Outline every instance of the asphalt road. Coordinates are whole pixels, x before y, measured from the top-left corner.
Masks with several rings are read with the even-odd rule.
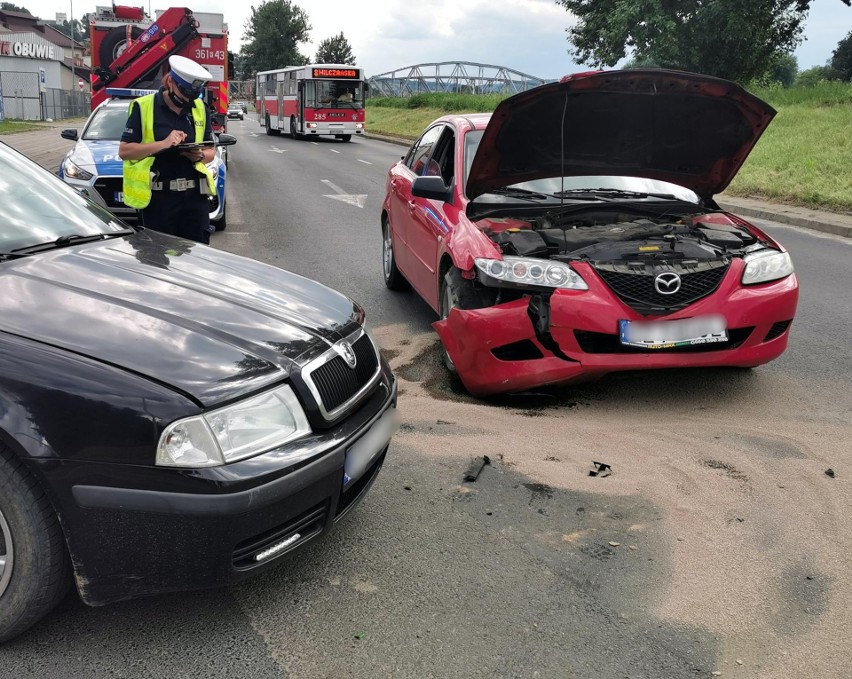
[[[614,376],[598,383],[487,402],[473,401],[446,376],[439,362],[431,310],[413,294],[390,293],[381,282],[379,215],[386,169],[405,149],[373,140],[311,142],[269,136],[250,119],[229,123],[240,142],[230,150],[228,229],[213,235],[212,245],[301,273],[344,291],[364,306],[371,326],[400,378],[402,425],[379,479],[361,506],[324,540],[302,551],[276,570],[231,589],[166,596],[91,609],[72,596],[30,633],[0,649],[0,677],[714,677],[844,677],[852,675],[850,605],[852,409],[849,330],[852,326],[850,241],[762,222],[792,253],[803,291],[789,349],[779,360],[751,371],[684,371]],[[472,457],[487,454],[492,460],[473,485],[461,482]],[[609,462],[614,474],[605,478],[588,477],[593,459]],[[59,162],[46,151],[41,164]]]

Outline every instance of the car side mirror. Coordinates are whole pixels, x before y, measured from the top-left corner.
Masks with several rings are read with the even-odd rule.
[[[445,185],[442,177],[438,176],[420,176],[415,178],[412,184],[411,191],[413,196],[437,200],[444,202],[450,202],[451,198],[451,193],[450,188]]]
[[[218,135],[217,146],[228,146],[233,145],[237,143],[237,138],[234,136],[226,133],[222,133]]]
[[[60,134],[61,137],[72,141],[78,141],[78,133],[77,129],[69,128],[61,131]]]

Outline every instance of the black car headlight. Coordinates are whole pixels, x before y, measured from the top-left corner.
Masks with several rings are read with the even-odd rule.
[[[285,385],[234,404],[174,422],[167,427],[161,435],[156,454],[156,465],[163,466],[195,468],[219,466],[256,455],[276,448],[310,433],[311,429],[304,412],[290,387]],[[292,463],[300,460],[300,452],[296,450],[285,462]]]
[[[484,284],[494,287],[517,287],[552,288],[588,290],[588,286],[581,276],[567,264],[548,260],[511,256],[506,256],[500,259],[475,258],[475,264],[480,273],[480,279]]]

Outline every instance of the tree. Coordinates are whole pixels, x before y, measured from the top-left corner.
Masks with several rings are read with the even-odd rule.
[[[692,71],[743,82],[758,78],[769,71],[777,55],[791,53],[800,42],[805,18],[812,0],[678,0],[554,0],[577,17],[577,23],[566,31],[573,46],[569,51],[577,62],[597,67],[611,67],[630,53],[637,61],[646,59],[663,67]],[[849,6],[852,0],[840,0]]]
[[[830,65],[838,74],[839,78],[846,81],[852,81],[852,30],[845,38],[840,41],[831,58]]]
[[[345,64],[354,65],[356,62],[351,46],[342,31],[340,34],[324,40],[320,43],[317,50],[315,59],[316,63],[337,64]]]
[[[85,28],[82,23],[75,18],[72,23],[67,20],[59,22],[47,22],[58,31],[79,43],[82,43],[88,33],[87,26]]]
[[[12,12],[16,12],[26,14],[32,16],[32,14],[27,8],[21,7],[9,2],[2,2],[0,5],[0,10],[5,11]]]
[[[790,54],[782,54],[777,55],[765,77],[769,83],[779,83],[784,87],[791,87],[795,82],[798,71],[798,62],[796,57]]]
[[[829,66],[816,66],[798,73],[795,84],[801,87],[812,87],[824,82],[831,82],[839,79],[839,74]]]
[[[308,63],[308,58],[301,54],[298,49],[299,43],[308,42],[308,33],[311,29],[306,12],[288,0],[270,0],[264,2],[257,8],[251,6],[251,15],[244,25],[246,42],[241,49],[243,76],[250,77],[259,71],[275,69]]]

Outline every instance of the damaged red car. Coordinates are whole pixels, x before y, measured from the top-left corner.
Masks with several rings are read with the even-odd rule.
[[[448,368],[456,372],[469,393],[482,396],[597,378],[616,371],[717,366],[753,367],[774,360],[785,350],[798,299],[798,285],[789,254],[779,243],[747,220],[719,209],[713,197],[727,187],[774,116],[775,110],[734,83],[693,73],[661,70],[628,70],[578,74],[508,98],[490,114],[449,115],[434,121],[389,172],[381,217],[384,281],[391,290],[413,289],[441,316],[434,326],[442,342]]]

